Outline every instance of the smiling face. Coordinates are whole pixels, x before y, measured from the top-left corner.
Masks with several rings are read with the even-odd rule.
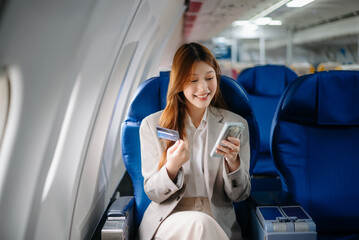
[[[195,62],[193,66],[191,75],[189,76],[190,80],[189,84],[184,88],[183,92],[186,99],[186,105],[189,111],[193,113],[197,111],[203,113],[210,104],[212,99],[216,92],[217,86],[217,82],[216,73],[214,69],[204,61]]]

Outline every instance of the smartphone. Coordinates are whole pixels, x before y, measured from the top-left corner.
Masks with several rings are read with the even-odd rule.
[[[211,157],[222,157],[222,156],[216,153],[217,146],[221,144],[222,140],[228,140],[228,136],[229,137],[239,138],[240,134],[241,134],[245,127],[243,123],[241,122],[226,122],[223,127],[212,150],[210,154]]]

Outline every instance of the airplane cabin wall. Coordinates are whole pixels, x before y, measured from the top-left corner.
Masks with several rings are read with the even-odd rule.
[[[107,137],[103,147],[103,156],[97,156],[96,160],[102,159],[102,171],[100,175],[104,177],[108,182],[108,186],[104,195],[105,198],[97,202],[93,200],[89,202],[86,193],[88,193],[88,181],[91,177],[83,178],[80,184],[73,222],[73,226],[71,235],[71,239],[80,239],[87,238],[99,218],[105,209],[119,182],[125,171],[123,167],[120,145],[120,129],[126,113],[130,101],[140,82],[152,76],[151,69],[158,69],[158,56],[166,44],[171,33],[181,16],[184,10],[183,4],[180,0],[175,2],[171,1],[166,2],[157,0],[158,1],[142,1],[137,10],[127,34],[123,42],[123,51],[121,50],[115,64],[113,74],[111,80],[115,81],[119,79],[123,80],[122,85],[114,89],[119,89],[113,109],[109,125],[98,125],[107,127]],[[90,161],[86,161],[84,171],[90,176],[95,170]],[[113,87],[109,85],[108,90],[112,91]],[[99,129],[97,132],[100,134],[104,132]],[[93,217],[89,217],[88,213],[92,213]],[[99,196],[95,192],[93,196]],[[105,92],[105,96],[110,95]],[[94,148],[97,146],[95,141]],[[93,208],[99,208],[94,211]],[[123,68],[127,65],[127,69]],[[104,103],[104,107],[108,104]],[[83,208],[87,205],[87,209]]]
[[[88,0],[40,1],[11,0],[7,3],[2,16],[0,28],[0,67],[8,66],[10,79],[10,106],[7,126],[5,130],[0,156],[0,213],[3,219],[0,229],[0,235],[5,239],[78,239],[89,238],[107,205],[125,171],[122,161],[119,139],[120,127],[131,98],[140,82],[149,77],[158,69],[159,63],[166,51],[172,32],[177,32],[176,28],[184,10],[184,1],[140,0],[102,1]]]
[[[180,46],[183,42],[182,35],[183,17],[181,19],[176,26],[170,40],[168,42],[162,57],[159,63],[160,68],[164,70],[169,69],[171,68],[172,62],[173,57],[176,51]]]

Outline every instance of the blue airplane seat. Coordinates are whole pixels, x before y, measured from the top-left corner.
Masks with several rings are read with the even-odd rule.
[[[150,202],[144,191],[143,184],[144,180],[141,171],[141,159],[140,144],[139,129],[142,119],[153,113],[164,109],[166,105],[166,97],[169,79],[169,72],[161,72],[159,77],[154,77],[144,82],[139,86],[130,106],[126,119],[122,125],[121,140],[121,145],[124,164],[131,178],[133,183],[135,203],[135,230],[139,225],[145,211]],[[224,99],[230,110],[242,116],[248,121],[250,134],[251,156],[250,165],[253,166],[256,158],[256,153],[259,148],[259,138],[258,127],[248,98],[243,88],[232,79],[228,77],[222,76],[221,79],[220,88],[224,96]],[[240,208],[240,206],[235,206],[235,208]]]
[[[277,172],[270,154],[270,133],[271,125],[274,113],[279,100],[284,90],[297,76],[295,72],[285,66],[277,65],[265,65],[261,66],[257,66],[243,70],[237,78],[237,82],[241,84],[247,92],[250,100],[258,123],[260,135],[260,149],[257,156],[258,158],[254,167],[253,174],[255,175],[278,176]],[[258,189],[255,185],[253,189]]]
[[[318,239],[359,239],[359,176],[358,172],[359,164],[359,71],[330,71],[316,73],[299,77],[288,87],[280,100],[277,110],[274,116],[271,137],[271,149],[274,161],[280,174],[283,190],[290,193],[310,215],[316,223],[318,235]]]

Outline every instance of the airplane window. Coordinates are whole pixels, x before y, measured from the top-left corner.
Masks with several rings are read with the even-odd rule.
[[[1,68],[0,73],[0,146],[1,146],[2,141],[5,130],[7,119],[9,107],[10,99],[10,89],[8,76],[5,70]]]

